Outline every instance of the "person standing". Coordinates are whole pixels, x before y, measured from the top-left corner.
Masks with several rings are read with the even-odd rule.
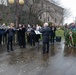
[[[22,47],[25,48],[26,47],[26,43],[25,34],[26,30],[25,25],[22,25]]]
[[[30,33],[32,29],[30,25],[28,23],[26,35],[27,37],[27,43],[30,44]]]
[[[30,33],[30,44],[31,46],[35,46],[35,44],[36,38],[35,40],[36,36],[35,31],[35,26],[33,25],[31,30]]]
[[[22,38],[21,33],[22,35],[22,25],[20,23],[17,29],[17,33],[18,43],[21,49],[21,45],[22,43],[21,42]]]
[[[50,26],[51,32],[51,41],[50,39],[51,43],[55,44],[54,43],[54,39],[56,35],[55,31],[56,33],[56,29],[55,24],[52,24],[52,26]]]
[[[4,36],[6,34],[5,31],[6,31],[5,24],[4,24],[0,26],[0,45],[3,45],[4,41]],[[8,40],[6,39],[5,39],[6,42]]]
[[[13,39],[15,31],[13,27],[14,23],[11,23],[8,30],[6,32],[8,36],[7,45],[7,51],[10,52],[10,50],[13,51],[13,42],[12,44],[13,40]],[[10,49],[9,50],[9,48],[10,48]]]
[[[39,30],[42,34],[42,38],[43,46],[42,51],[43,49],[43,54],[48,53],[49,53],[49,41],[50,31],[51,31],[49,26],[48,28],[48,23],[44,23],[43,27]]]
[[[64,29],[64,34],[65,42],[63,43],[67,44],[67,42],[66,39],[67,41],[66,35],[67,37],[68,28],[67,24],[65,24]]]
[[[3,33],[2,36],[2,43],[5,44],[7,43],[7,34],[5,32],[7,29],[6,24],[4,22],[2,26],[1,25]]]
[[[25,48],[26,43],[25,36],[26,29],[24,25],[19,24],[19,27],[17,28],[18,34],[18,40],[20,48],[24,47],[22,48]]]
[[[36,34],[36,42],[38,43],[38,47],[39,49],[39,44],[40,34]],[[36,31],[39,32],[39,31],[41,28],[42,27],[37,24],[36,27]]]

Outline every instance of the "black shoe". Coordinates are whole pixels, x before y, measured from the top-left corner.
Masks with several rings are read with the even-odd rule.
[[[26,48],[24,45],[23,48]]]
[[[49,53],[47,50],[47,55]]]
[[[13,51],[13,49],[10,50]]]
[[[47,50],[46,52],[48,55],[49,51],[49,50]]]

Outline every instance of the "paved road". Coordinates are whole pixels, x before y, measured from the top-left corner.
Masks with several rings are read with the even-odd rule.
[[[41,45],[39,49],[35,48],[30,48],[30,46],[26,46],[26,49],[20,49],[18,46],[14,47],[15,52],[14,50],[14,52],[9,52],[11,53],[6,52],[6,47],[2,46],[4,47],[0,47],[0,75],[76,75],[76,49],[74,48],[69,48],[64,46],[64,42],[63,41],[61,42],[56,42],[54,45],[50,44],[50,53],[48,54],[44,54],[44,55],[40,52],[42,51],[41,48],[42,50]]]

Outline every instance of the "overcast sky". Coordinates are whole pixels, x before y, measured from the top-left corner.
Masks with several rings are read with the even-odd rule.
[[[60,0],[61,5],[66,8],[69,9],[70,9],[71,13],[71,17],[70,15],[69,18],[64,22],[66,23],[70,23],[74,21],[76,16],[76,0]]]

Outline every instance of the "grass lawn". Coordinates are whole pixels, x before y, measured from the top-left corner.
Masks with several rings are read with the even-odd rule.
[[[62,39],[64,39],[64,30],[60,29],[56,30],[56,36],[61,36]]]
[[[56,36],[61,36],[61,39],[64,39],[64,30],[60,29],[57,29],[56,32]],[[39,36],[41,36],[40,41],[42,39],[42,35]]]

